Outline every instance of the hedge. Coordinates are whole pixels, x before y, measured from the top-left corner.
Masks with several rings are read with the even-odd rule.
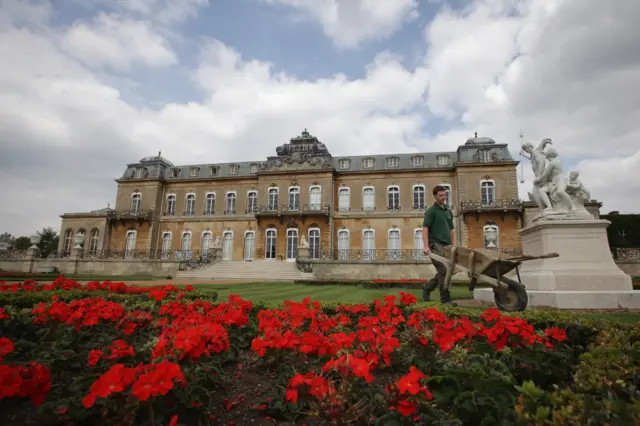
[[[494,309],[480,311],[418,303],[413,295],[400,292],[369,304],[347,305],[311,301],[287,302],[275,309],[231,295],[227,301],[215,303],[213,294],[168,286],[147,288],[99,283],[81,288],[69,282],[49,288],[31,284],[0,286],[0,424],[39,425],[119,424],[128,425],[300,424],[385,425],[537,425],[638,424],[640,420],[640,327],[549,312],[536,312],[505,315]]]

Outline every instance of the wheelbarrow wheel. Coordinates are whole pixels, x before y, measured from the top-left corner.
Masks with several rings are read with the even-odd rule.
[[[494,289],[494,299],[496,304],[500,310],[510,312],[524,311],[528,304],[528,295],[524,286],[519,282],[505,277],[501,277],[501,281],[508,285],[508,288],[506,292],[500,292]]]

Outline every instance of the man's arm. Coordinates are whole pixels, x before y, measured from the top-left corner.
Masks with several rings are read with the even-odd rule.
[[[455,228],[452,214],[451,211],[448,219],[448,223],[450,228],[450,235],[451,245],[455,245]]]
[[[455,234],[454,229],[451,229],[450,233],[451,245],[454,245],[455,247]]]
[[[536,149],[538,151],[543,151],[545,148],[547,144],[552,144],[552,142],[550,139],[546,138],[544,138],[540,143]]]
[[[422,228],[422,236],[423,240],[424,250],[426,253],[429,249],[428,244],[428,226],[427,228],[426,226]]]
[[[540,176],[534,180],[534,183],[538,183],[543,182],[548,180],[549,176],[555,167],[554,165],[550,163],[544,170]]]

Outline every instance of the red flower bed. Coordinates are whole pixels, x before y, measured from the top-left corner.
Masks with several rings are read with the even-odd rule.
[[[277,424],[318,421],[328,424],[371,424],[386,416],[397,416],[395,424],[462,419],[462,424],[476,424],[472,412],[480,410],[487,419],[515,413],[516,385],[531,374],[525,364],[543,365],[548,374],[556,374],[559,360],[566,360],[564,330],[552,327],[537,331],[526,319],[504,316],[490,308],[479,319],[451,318],[436,309],[412,309],[417,299],[410,294],[389,295],[370,305],[340,305],[328,310],[308,298],[300,302],[287,301],[278,309],[259,308],[235,295],[220,303],[185,298],[194,288],[128,286],[124,283],[96,282],[84,286],[62,278],[47,286],[34,283],[0,284],[0,291],[13,294],[55,292],[50,301],[36,303],[28,313],[8,306],[0,307],[0,330],[14,339],[0,338],[0,401],[12,401],[0,407],[8,419],[25,419],[26,399],[43,413],[34,424],[56,423],[52,418],[90,422],[99,419],[122,419],[123,424],[214,424],[224,421],[251,422],[257,419]],[[492,393],[505,395],[506,406],[498,409],[481,401]],[[61,301],[63,292],[95,293],[95,297]],[[132,295],[132,303],[107,300],[109,294]],[[474,391],[474,403],[460,400],[460,395]],[[452,396],[448,385],[459,389]]]

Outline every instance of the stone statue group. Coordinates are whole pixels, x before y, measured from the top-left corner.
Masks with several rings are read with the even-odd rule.
[[[584,204],[590,200],[591,194],[578,178],[580,172],[570,171],[568,179],[564,174],[563,166],[558,156],[557,150],[552,147],[544,149],[552,143],[551,139],[545,137],[535,149],[532,143],[524,143],[520,154],[531,161],[534,176],[533,189],[529,196],[539,207],[541,213],[533,220],[546,219],[576,219],[580,218],[593,219],[592,215],[586,211]]]

